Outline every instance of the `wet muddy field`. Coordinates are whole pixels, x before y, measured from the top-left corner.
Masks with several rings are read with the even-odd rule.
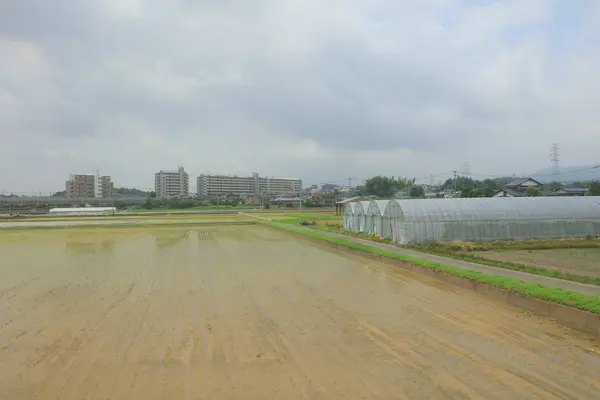
[[[179,228],[118,228],[0,232],[0,399],[388,399],[597,399],[600,392],[600,351],[593,341],[579,333],[485,297],[374,261],[306,242],[293,236],[261,226],[215,226]]]

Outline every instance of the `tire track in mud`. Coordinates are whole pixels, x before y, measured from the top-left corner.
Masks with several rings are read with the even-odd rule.
[[[344,385],[339,394],[358,392],[367,388],[373,397],[378,391],[376,387],[367,383],[364,378],[368,371],[355,372],[356,366],[360,364],[360,359],[353,356],[352,351],[345,351],[344,356],[340,356],[340,346],[336,344],[337,337],[331,330],[323,329],[327,327],[327,322],[317,318],[313,312],[309,318],[301,319],[303,313],[294,314],[294,309],[283,309],[281,305],[292,305],[297,304],[301,307],[308,305],[300,303],[298,298],[290,297],[288,291],[281,287],[280,282],[265,282],[264,276],[252,280],[246,275],[244,281],[248,283],[244,287],[255,286],[252,291],[253,295],[249,297],[254,305],[255,312],[264,320],[260,315],[265,313],[270,315],[269,320],[280,321],[279,325],[274,331],[278,332],[273,341],[275,349],[284,356],[284,362],[292,363],[294,368],[303,373],[304,381],[298,384],[307,387],[305,398],[316,399],[325,394],[332,395],[336,393],[335,388],[325,389],[332,381],[336,381],[338,376],[344,376]],[[288,249],[274,248],[269,251],[269,259],[264,259],[265,264],[278,266],[281,261],[286,259]],[[306,342],[307,338],[317,337],[321,338],[326,335],[331,339],[326,346],[319,346],[319,351],[315,352],[314,346]],[[331,364],[333,360],[339,375],[333,374],[326,368],[319,369],[319,366]],[[242,251],[231,252],[235,254],[252,254],[251,248],[238,244]],[[266,269],[265,274],[286,274],[287,271],[278,271],[276,267]],[[291,315],[295,316],[290,320]]]
[[[281,328],[277,324],[256,301],[256,291],[252,287],[250,280],[239,276],[247,259],[239,260],[234,254],[248,254],[248,243],[237,240],[226,240],[217,245],[222,247],[218,254],[226,254],[223,267],[218,269],[220,275],[216,280],[228,282],[229,288],[220,292],[219,309],[224,323],[230,327],[228,337],[234,349],[231,368],[237,365],[242,368],[251,369],[251,375],[258,379],[264,376],[272,377],[260,392],[264,396],[272,396],[283,390],[298,394],[302,398],[317,399],[319,390],[315,385],[310,373],[304,366],[298,363],[291,351]],[[271,301],[278,302],[275,291],[268,291]],[[246,346],[234,345],[243,336]],[[238,389],[239,396],[244,397],[244,390]],[[240,353],[241,348],[250,349]]]

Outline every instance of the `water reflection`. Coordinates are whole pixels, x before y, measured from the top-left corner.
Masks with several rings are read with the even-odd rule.
[[[106,238],[105,235],[100,235],[96,232],[86,231],[84,232],[68,233],[65,243],[67,251],[77,254],[93,254],[99,252],[107,254],[113,252],[115,245],[115,238]]]

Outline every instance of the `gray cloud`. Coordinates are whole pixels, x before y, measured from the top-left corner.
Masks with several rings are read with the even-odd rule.
[[[303,177],[307,182],[364,178],[375,173],[421,176],[449,171],[469,160],[474,172],[493,174],[528,172],[547,165],[550,142],[560,143],[565,163],[597,163],[598,92],[600,81],[596,73],[600,58],[596,53],[598,8],[593,1],[579,3],[583,20],[562,17],[558,3],[514,0],[474,6],[470,1],[351,1],[328,4],[316,1],[177,1],[167,4],[158,0],[68,1],[25,0],[0,4],[0,57],[8,62],[0,64],[0,155],[0,186],[15,191],[59,189],[69,172],[102,169],[120,184],[150,187],[154,170],[183,164],[194,174],[214,172],[281,174]],[[558,32],[572,32],[557,45]]]

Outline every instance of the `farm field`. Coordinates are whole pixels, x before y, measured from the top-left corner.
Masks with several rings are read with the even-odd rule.
[[[600,350],[598,344],[582,334],[483,296],[375,261],[304,241],[280,231],[258,226],[51,230],[35,231],[0,231],[0,399],[279,399],[407,399],[420,398],[445,399],[468,398],[503,399],[592,399],[599,391]]]
[[[303,220],[313,222],[319,226],[343,226],[343,216],[335,215],[335,212],[322,212],[318,213],[314,212],[307,212],[303,213],[295,212],[289,212],[287,213],[270,213],[266,214],[248,213],[251,215],[259,217],[271,219],[281,223],[285,223],[297,225]]]
[[[120,219],[116,218],[110,219],[81,220],[77,219],[61,220],[55,220],[7,222],[0,222],[0,228],[19,229],[61,228],[86,227],[126,227],[147,226],[152,225],[156,226],[193,225],[215,225],[238,224],[254,224],[256,221],[246,218],[216,219],[200,218],[191,218],[183,219],[166,217],[159,219],[149,219],[145,218],[135,219]]]
[[[129,220],[131,220],[174,219],[180,220],[195,219],[208,219],[212,220],[217,219],[248,219],[237,213],[219,214],[202,213],[192,214],[177,214],[177,213],[166,215],[151,215],[134,215],[120,214],[100,216],[39,216],[23,218],[0,218],[0,222],[9,222],[14,223],[40,221],[76,221]]]
[[[475,252],[471,254],[488,259],[521,264],[534,267],[546,268],[566,273],[572,273],[585,276],[600,277],[600,248],[561,248],[557,249],[523,250],[509,251],[511,250]]]

